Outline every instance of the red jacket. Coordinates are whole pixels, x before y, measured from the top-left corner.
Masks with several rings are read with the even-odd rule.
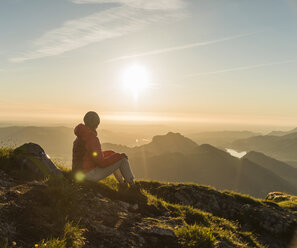
[[[87,126],[83,124],[79,124],[74,130],[74,132],[77,137],[74,142],[73,151],[73,164],[81,163],[83,170],[85,173],[93,169],[98,166],[104,168],[109,166],[122,159],[123,157],[122,155],[113,151],[102,151],[100,142],[97,136],[97,132],[91,129]]]

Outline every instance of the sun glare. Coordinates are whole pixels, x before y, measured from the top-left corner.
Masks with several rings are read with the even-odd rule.
[[[134,64],[124,69],[124,70],[122,74],[122,82],[125,89],[136,96],[141,92],[148,88],[150,79],[150,76],[148,72],[147,68],[139,64]]]

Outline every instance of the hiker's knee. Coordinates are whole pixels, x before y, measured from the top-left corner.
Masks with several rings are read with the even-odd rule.
[[[122,161],[123,164],[129,164],[129,162],[127,158],[123,158]]]

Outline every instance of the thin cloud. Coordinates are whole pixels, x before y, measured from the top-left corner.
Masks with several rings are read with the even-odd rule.
[[[218,39],[209,41],[194,43],[181,46],[178,46],[160,49],[142,53],[131,55],[123,56],[111,59],[106,62],[113,62],[122,60],[131,59],[135,58],[148,56],[161,54],[166,53],[168,53],[181,50],[190,49],[196,47],[205,46],[213,44],[220,43],[227,41],[233,40],[249,36],[256,34],[257,33],[247,33],[249,34],[244,34],[231,36]]]
[[[258,68],[267,67],[276,65],[280,65],[292,63],[296,63],[297,61],[297,59],[292,59],[294,60],[289,60],[274,62],[261,64],[251,65],[226,69],[214,71],[191,74],[186,75],[186,77],[194,77],[198,76],[211,75],[225,73],[237,71],[243,71]]]
[[[117,3],[126,5],[135,8],[145,9],[156,10],[162,10],[167,9],[165,10],[172,9],[180,9],[186,6],[184,0],[69,0],[72,2],[77,4],[81,4],[110,3]]]
[[[86,17],[65,22],[62,26],[46,33],[34,42],[32,50],[21,55],[10,59],[13,62],[21,62],[29,60],[52,56],[59,55],[66,52],[89,45],[90,44],[122,36],[144,29],[154,23],[166,22],[170,20],[182,19],[186,14],[182,11],[170,11],[164,10],[160,11],[156,11],[144,9],[136,9],[123,5],[125,6],[116,7],[90,15]]]

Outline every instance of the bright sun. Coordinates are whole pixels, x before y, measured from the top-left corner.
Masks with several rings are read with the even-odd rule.
[[[136,96],[142,91],[149,87],[150,76],[148,72],[147,68],[139,64],[134,64],[124,69],[124,70],[121,77],[122,78],[122,82],[125,89],[130,92]]]

